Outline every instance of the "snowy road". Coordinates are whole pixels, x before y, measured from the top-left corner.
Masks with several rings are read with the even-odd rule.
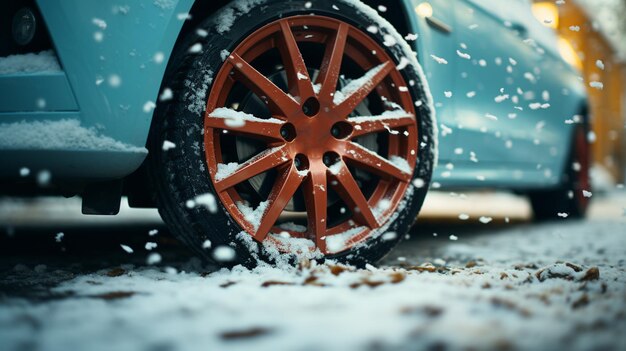
[[[410,237],[376,268],[361,270],[330,265],[286,270],[266,268],[215,271],[185,257],[188,253],[174,242],[152,216],[138,216],[110,227],[90,226],[80,220],[73,222],[57,214],[39,223],[12,205],[0,205],[0,219],[4,225],[16,226],[0,239],[0,344],[3,350],[416,350],[494,349],[499,350],[626,350],[626,193],[596,199],[589,221],[535,224],[528,221],[528,206],[523,200],[505,195],[470,195],[468,199],[442,194],[429,195],[423,219],[413,230]],[[156,242],[163,262],[147,267],[145,242]],[[133,255],[121,250],[120,243],[134,248]],[[148,230],[159,228],[159,234],[149,237]],[[65,233],[58,243],[54,237],[62,229]],[[460,213],[470,216],[465,222],[458,219]]]

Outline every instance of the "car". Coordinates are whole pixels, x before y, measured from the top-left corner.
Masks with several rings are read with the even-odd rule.
[[[232,1],[144,0],[123,4],[117,1],[21,0],[1,3],[2,23],[12,23],[0,33],[0,174],[3,194],[82,196],[83,214],[116,215],[124,195],[132,207],[156,207],[173,234],[202,257],[223,264],[293,263],[308,259],[333,260],[360,265],[379,260],[401,241],[416,219],[429,188],[504,189],[529,196],[536,219],[583,217],[588,206],[589,178],[588,108],[585,88],[555,33],[533,17],[530,1],[446,0],[361,1],[357,0],[236,0]]]

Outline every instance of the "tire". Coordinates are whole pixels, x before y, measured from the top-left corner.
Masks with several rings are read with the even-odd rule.
[[[591,192],[590,171],[590,145],[587,139],[588,127],[586,124],[578,124],[573,132],[570,151],[567,163],[564,168],[564,173],[562,177],[562,182],[557,188],[548,190],[530,192],[529,197],[535,220],[540,221],[562,219],[580,219],[585,217],[590,203],[590,198],[585,195],[585,192]]]
[[[237,264],[253,266],[261,262],[293,264],[301,259],[331,259],[358,265],[378,261],[392,249],[410,229],[424,201],[435,162],[435,127],[430,94],[414,55],[394,29],[371,9],[353,1],[298,1],[260,0],[255,2],[235,2],[222,9],[201,24],[202,30],[189,34],[167,70],[172,73],[163,86],[173,91],[173,98],[158,104],[149,142],[149,176],[160,212],[173,234],[202,257],[226,266]],[[347,37],[340,73],[346,77],[336,77],[337,85],[347,95],[336,98],[335,89],[312,85],[316,74],[333,86],[334,66],[321,64],[333,58],[324,51],[330,42],[340,48],[343,36]],[[252,175],[259,159],[280,163],[264,173],[224,185],[239,174]],[[352,119],[360,109],[375,114],[390,113],[385,123]],[[352,89],[347,78],[360,78],[367,71],[370,82],[385,74],[379,84],[365,84]],[[267,95],[260,87],[268,81],[281,89]],[[300,222],[277,224],[287,212],[297,217]],[[242,57],[253,57],[254,73]],[[233,111],[256,111],[253,118]],[[346,158],[350,152],[363,158],[357,161]],[[381,28],[374,33],[367,30],[375,22]],[[376,213],[363,199],[376,203]],[[175,147],[163,149],[164,142],[174,143]],[[268,79],[260,79],[254,72],[262,72]],[[305,67],[298,60],[298,52],[302,53]],[[340,237],[329,231],[343,229]],[[374,152],[363,150],[376,144]],[[316,54],[320,57],[318,65],[314,64]],[[276,46],[263,52],[265,45]],[[377,52],[368,49],[376,43]],[[234,170],[225,165],[235,162]],[[339,222],[329,230],[330,222]],[[256,147],[263,151],[250,153]],[[376,59],[383,62],[374,67]]]

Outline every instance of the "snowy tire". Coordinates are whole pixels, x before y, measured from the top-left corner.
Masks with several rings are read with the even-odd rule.
[[[591,159],[590,146],[587,139],[588,127],[586,124],[578,124],[575,129],[572,137],[570,154],[562,178],[562,182],[558,188],[549,190],[531,192],[529,196],[534,215],[535,220],[552,220],[561,218],[576,219],[584,218],[588,209],[590,201],[589,197],[591,193],[590,169]]]
[[[295,262],[299,258],[321,259],[328,258],[360,265],[379,260],[405,236],[421,208],[434,168],[436,146],[434,116],[429,91],[413,52],[393,28],[373,10],[356,1],[298,1],[258,0],[232,3],[205,21],[199,30],[189,35],[181,52],[170,65],[171,77],[163,86],[173,92],[173,99],[159,104],[151,135],[149,171],[161,214],[173,233],[203,257],[228,265],[239,263],[254,266],[259,260],[272,263]]]

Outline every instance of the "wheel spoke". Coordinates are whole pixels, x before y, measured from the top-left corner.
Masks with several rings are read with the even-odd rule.
[[[371,228],[376,228],[379,224],[367,200],[363,194],[358,184],[343,161],[339,161],[341,165],[331,172],[331,176],[337,183],[330,183],[335,185],[335,189],[344,202],[352,209],[355,219],[361,223]]]
[[[260,139],[272,141],[282,141],[283,139],[280,132],[283,122],[277,119],[262,119],[226,108],[218,108],[209,114],[205,120],[205,127],[228,131],[238,134],[242,134]]]
[[[316,239],[316,245],[323,253],[326,247],[324,237],[326,236],[327,224],[327,176],[325,168],[320,168],[311,171],[310,175],[305,182],[304,195],[307,213],[309,231]]]
[[[312,82],[309,76],[307,68],[287,19],[280,22],[282,38],[284,42],[284,45],[279,46],[279,48],[286,71],[288,80],[288,84],[290,92],[293,96],[298,96],[303,101],[315,95],[313,89]]]
[[[282,165],[289,161],[285,147],[281,146],[263,152],[240,165],[235,171],[222,178],[218,179],[219,171],[215,176],[215,187],[218,192],[224,191],[240,183],[267,171]]]
[[[269,203],[268,207],[262,217],[261,222],[254,236],[256,240],[263,241],[267,236],[288,203],[291,199],[303,180],[306,175],[300,174],[292,162],[279,176],[268,198]]]
[[[274,243],[280,253],[294,253],[305,249],[318,250],[324,255],[343,253],[372,238],[391,217],[406,210],[398,207],[409,188],[419,142],[417,118],[413,97],[405,89],[408,85],[388,50],[360,26],[329,16],[310,14],[294,15],[280,17],[247,34],[235,45],[217,73],[206,103],[204,118],[204,148],[211,188],[226,211],[252,241],[267,244]],[[290,217],[297,223],[304,218],[289,211],[293,202],[295,211],[306,211],[307,229],[292,226],[289,236],[299,241],[282,240],[280,223]],[[366,136],[387,140],[368,149],[356,143]],[[265,150],[252,158],[240,156],[259,145]],[[365,104],[375,109],[380,105],[384,108],[371,114],[357,113]],[[349,75],[346,84],[342,73]],[[240,144],[241,137],[249,142]],[[305,204],[298,207],[299,198]]]
[[[341,116],[348,116],[389,74],[395,67],[392,61],[388,61],[371,69],[362,77],[352,81],[347,85],[338,93],[335,94],[334,101],[336,106],[334,109],[335,114]]]
[[[404,182],[408,182],[411,178],[411,174],[400,168],[386,159],[358,144],[353,142],[346,142],[344,157],[347,158],[350,163],[358,167],[361,167],[385,179],[394,178]]]
[[[284,117],[289,116],[300,108],[298,103],[291,97],[284,92],[266,77],[235,53],[233,53],[229,56],[228,61],[234,68],[238,74],[234,75],[236,79],[245,85],[263,100],[267,102],[272,112],[276,115]]]
[[[390,132],[395,129],[412,125],[415,120],[413,115],[405,112],[402,114],[396,114],[388,116],[384,115],[367,117],[356,117],[348,118],[348,122],[353,126],[352,138],[356,138],[364,135],[382,132],[386,130]]]
[[[342,22],[339,26],[334,38],[327,45],[320,69],[320,73],[317,79],[317,83],[321,84],[321,88],[319,95],[321,99],[325,99],[332,98],[331,94],[335,93],[340,72],[343,56],[348,35],[349,27],[347,24]]]

